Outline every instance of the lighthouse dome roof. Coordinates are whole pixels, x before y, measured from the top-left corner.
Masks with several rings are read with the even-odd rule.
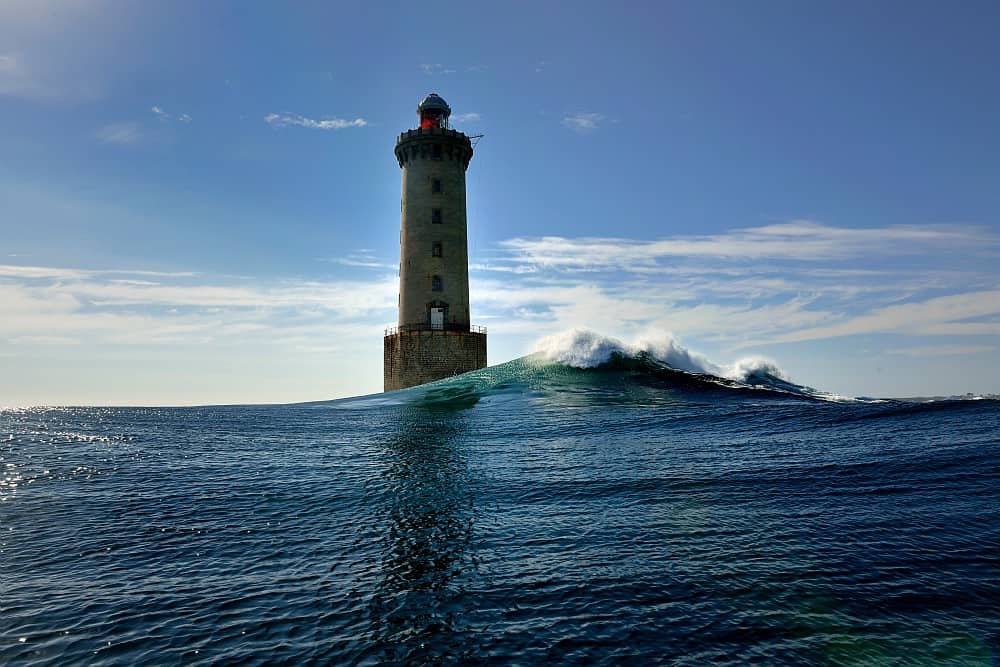
[[[451,109],[444,99],[436,93],[430,93],[421,101],[417,108],[418,113],[428,110],[437,110],[442,111],[444,116],[449,116],[451,112]]]

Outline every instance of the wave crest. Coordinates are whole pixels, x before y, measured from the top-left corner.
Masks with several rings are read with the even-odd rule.
[[[642,338],[635,344],[626,343],[617,338],[606,336],[585,328],[576,328],[541,338],[536,344],[533,354],[548,362],[579,368],[594,368],[611,362],[616,356],[630,358],[646,355],[674,369],[693,373],[706,374],[742,382],[751,380],[778,379],[788,381],[787,375],[773,360],[760,356],[743,358],[728,366],[719,365],[712,362],[704,355],[686,348],[673,334],[663,333],[655,337]]]
[[[771,359],[760,356],[753,356],[738,360],[728,368],[726,374],[727,378],[743,382],[753,379],[775,378],[787,381],[789,379],[781,368]]]

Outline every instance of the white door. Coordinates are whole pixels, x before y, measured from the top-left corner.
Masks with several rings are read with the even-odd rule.
[[[432,329],[444,329],[444,308],[437,308],[433,307],[430,309],[431,321],[431,325]]]

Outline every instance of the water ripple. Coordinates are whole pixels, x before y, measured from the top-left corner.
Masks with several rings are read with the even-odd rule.
[[[539,375],[507,377],[453,392],[339,404],[158,409],[38,409],[0,412],[0,663],[53,664],[392,664],[511,663],[730,665],[995,664],[998,655],[1000,580],[999,406],[995,400],[928,404],[817,402],[707,388],[680,389],[629,373],[562,373],[558,383]]]

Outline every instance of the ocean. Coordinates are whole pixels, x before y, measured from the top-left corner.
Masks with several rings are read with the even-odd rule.
[[[736,379],[677,369],[653,354],[611,350],[597,362],[576,365],[532,356],[399,393],[304,404],[158,408],[25,408],[0,411],[0,663],[29,665],[276,664],[1000,665],[1000,401],[995,399],[855,400],[798,387],[762,365]]]

